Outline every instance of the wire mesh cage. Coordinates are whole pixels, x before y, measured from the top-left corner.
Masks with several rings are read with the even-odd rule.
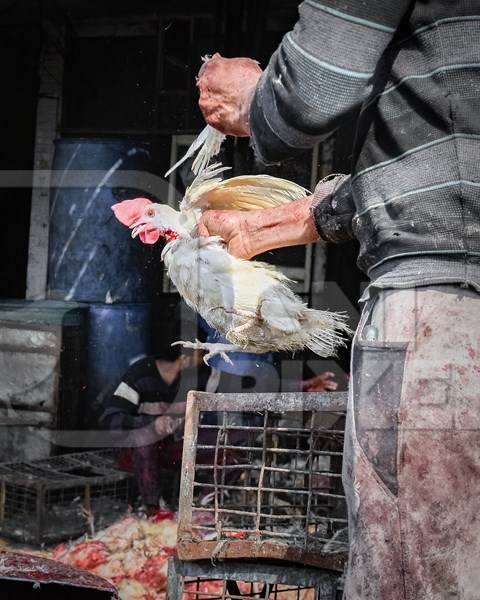
[[[210,562],[200,561],[182,561],[175,557],[170,559],[168,569],[168,582],[166,600],[232,600],[259,599],[282,600],[335,600],[338,596],[338,575],[332,571],[285,565],[227,561],[213,566]]]
[[[128,500],[132,482],[131,476],[117,468],[113,455],[110,451],[99,451],[70,454],[37,461],[27,462],[4,463],[0,465],[0,532],[3,536],[19,542],[40,545],[64,540],[80,535],[95,526],[101,528],[125,512],[128,506]]]
[[[341,478],[346,393],[218,394],[190,392],[187,405],[179,517],[178,554],[181,559],[190,560],[225,558],[274,558],[342,571],[348,549],[346,504]]]

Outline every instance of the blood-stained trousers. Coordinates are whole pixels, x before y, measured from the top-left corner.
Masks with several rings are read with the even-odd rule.
[[[400,290],[383,290],[366,303],[355,339],[352,357],[352,373],[344,457],[343,477],[349,510],[350,556],[343,600],[478,600],[480,596],[480,293],[451,285]]]

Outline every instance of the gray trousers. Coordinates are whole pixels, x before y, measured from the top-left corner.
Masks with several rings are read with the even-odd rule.
[[[480,294],[451,285],[401,290],[384,290],[367,302],[355,338],[352,356],[352,373],[344,457],[343,478],[349,509],[350,553],[344,600],[480,600]]]

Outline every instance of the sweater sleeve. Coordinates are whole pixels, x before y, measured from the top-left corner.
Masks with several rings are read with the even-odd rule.
[[[344,121],[354,115],[370,92],[372,78],[380,58],[413,0],[370,0],[366,3],[355,0],[306,0],[299,6],[299,19],[293,30],[287,33],[271,59],[256,88],[250,111],[251,140],[258,158],[267,163],[276,162],[314,145],[332,132]]]
[[[329,179],[320,181],[313,193],[312,212],[316,227],[321,240],[329,242],[341,242],[349,240],[355,237],[353,229],[353,220],[355,213],[355,206],[351,189],[350,180],[350,176],[344,175],[336,175]]]
[[[138,407],[140,399],[140,393],[138,388],[137,373],[139,369],[138,365],[134,364],[127,371],[111,396],[105,399],[101,420],[107,428],[113,431],[127,431],[146,427],[155,421],[155,417],[150,415],[138,413]]]

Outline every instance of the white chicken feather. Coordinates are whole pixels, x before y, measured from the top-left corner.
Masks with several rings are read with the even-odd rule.
[[[227,168],[216,163],[203,171],[187,190],[178,212],[166,205],[152,203],[146,199],[127,200],[112,207],[120,221],[132,228],[132,237],[139,235],[145,243],[152,243],[163,235],[167,242],[162,254],[168,275],[188,305],[196,311],[215,329],[228,340],[229,344],[203,344],[199,342],[182,342],[185,346],[208,349],[207,359],[214,354],[220,354],[227,360],[226,351],[239,351],[261,353],[269,351],[296,351],[308,348],[320,356],[331,356],[343,341],[348,329],[343,314],[311,309],[290,289],[290,280],[272,266],[265,263],[240,259],[229,254],[221,237],[195,237],[196,224],[203,209],[227,209],[250,210],[278,206],[305,196],[309,192],[291,181],[264,175],[234,177],[223,181],[217,176]]]
[[[184,156],[179,160],[165,173],[164,177],[166,178],[189,158],[193,156],[197,151],[198,153],[192,164],[191,169],[195,175],[202,173],[208,166],[212,158],[219,154],[222,145],[227,136],[209,125],[207,125],[200,133],[187,150]],[[210,55],[204,55],[201,59],[203,63],[207,63],[211,57]]]

